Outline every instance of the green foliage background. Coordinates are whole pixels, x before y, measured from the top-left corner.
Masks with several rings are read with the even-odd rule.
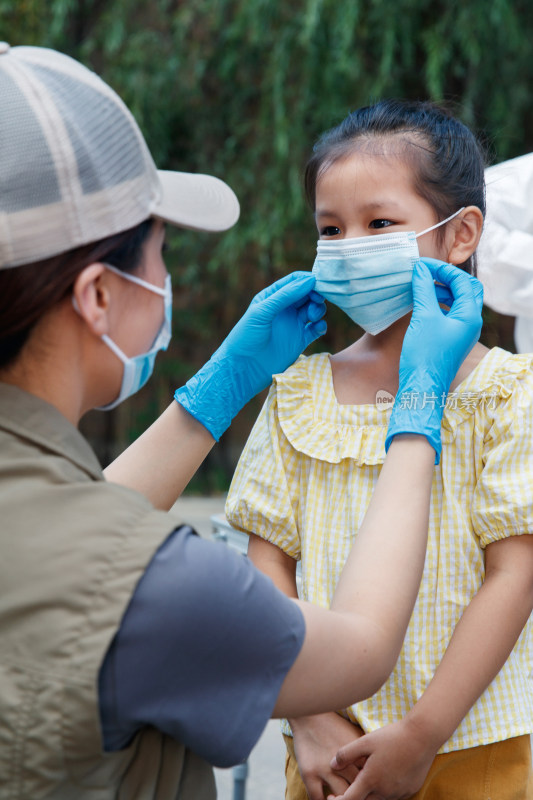
[[[533,109],[531,105],[533,18],[528,0],[283,0],[0,0],[0,37],[13,44],[33,44],[61,49],[96,70],[122,97],[138,119],[159,167],[212,173],[226,180],[241,198],[241,221],[232,231],[218,236],[181,231],[169,232],[169,264],[175,282],[174,342],[157,366],[154,380],[131,402],[109,415],[90,414],[83,426],[105,462],[132,439],[168,404],[173,389],[204,362],[245,308],[256,290],[293,268],[311,268],[317,236],[301,190],[302,170],[314,141],[323,130],[336,124],[352,109],[387,95],[451,102],[457,114],[483,138],[493,163],[533,150]],[[260,399],[241,414],[199,476],[195,487],[203,492],[224,488],[259,406]],[[513,348],[510,321],[489,312],[484,342]],[[334,350],[345,345],[351,333],[334,308],[329,313],[330,331],[316,348]]]

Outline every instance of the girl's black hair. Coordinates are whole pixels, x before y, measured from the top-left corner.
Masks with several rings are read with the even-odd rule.
[[[435,209],[436,221],[445,219],[464,206],[477,206],[485,217],[485,183],[484,179],[485,157],[481,145],[469,128],[443,108],[427,101],[406,101],[389,99],[380,101],[371,106],[363,107],[351,113],[336,127],[325,132],[316,143],[305,170],[305,193],[311,208],[315,210],[316,185],[320,177],[329,166],[363,146],[367,152],[375,152],[380,140],[390,139],[391,135],[401,135],[402,151],[395,151],[408,161],[413,170],[415,191]],[[475,254],[461,266],[464,270],[476,274]],[[444,227],[438,231],[444,236]]]
[[[141,262],[143,246],[152,229],[153,219],[148,219],[133,228],[98,241],[41,261],[16,267],[0,269],[0,368],[5,368],[15,361],[29,337],[30,332],[42,316],[72,292],[76,278],[91,263],[106,262],[125,272],[136,271]]]

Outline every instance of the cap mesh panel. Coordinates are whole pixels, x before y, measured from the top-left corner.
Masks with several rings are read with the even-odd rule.
[[[116,102],[87,84],[74,79],[67,75],[38,67],[38,76],[53,96],[69,135],[77,163],[83,193],[87,194],[122,183],[142,174],[147,168],[138,138],[128,118]],[[113,137],[108,136],[110,127],[114,130]]]
[[[33,111],[17,85],[8,73],[0,72],[0,93],[3,108],[9,108],[9,113],[3,113],[0,106],[0,146],[2,154],[2,169],[0,173],[0,211],[10,213],[56,202],[61,199],[54,163],[48,145]],[[39,180],[35,181],[38,174]]]

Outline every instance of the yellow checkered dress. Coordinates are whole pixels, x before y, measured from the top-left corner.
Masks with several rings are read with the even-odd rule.
[[[383,688],[369,700],[353,705],[346,713],[368,732],[401,719],[424,691],[444,653],[459,618],[484,579],[484,546],[506,537],[533,532],[533,355],[513,355],[494,347],[445,402],[442,459],[434,474],[427,555],[420,591],[396,668]],[[238,529],[257,534],[302,563],[302,598],[324,607],[328,607],[344,563],[368,505],[385,456],[384,447],[389,411],[378,405],[343,406],[336,402],[328,354],[300,358],[286,373],[275,376],[270,393],[243,452],[230,489],[226,507],[227,519]],[[530,620],[505,665],[440,752],[463,749],[528,733],[533,730],[532,638]],[[487,619],[487,636],[491,636],[491,621]],[[423,401],[440,402],[433,397]]]

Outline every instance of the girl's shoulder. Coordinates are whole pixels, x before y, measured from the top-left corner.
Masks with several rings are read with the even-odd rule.
[[[486,391],[491,390],[503,397],[507,397],[520,384],[524,382],[528,383],[533,380],[533,354],[515,354],[498,347],[493,347],[487,351],[483,357],[477,360],[475,365],[462,381],[456,387],[456,392],[461,393],[468,391]]]
[[[310,356],[301,356],[286,372],[274,376],[274,387],[279,424],[285,436],[293,448],[306,456],[331,463],[337,463],[347,458],[353,459],[357,464],[373,465],[383,463],[385,456],[385,440],[389,415],[378,405],[343,405],[338,403],[334,388],[329,354],[323,353]]]
[[[320,387],[325,384],[327,384],[331,374],[330,359],[330,354],[326,352],[308,356],[302,355],[286,370],[273,376],[275,387],[289,388],[306,384],[310,384]]]
[[[448,394],[443,419],[443,442],[450,442],[453,438],[458,426],[473,421],[475,414],[486,416],[488,424],[495,416],[511,415],[513,410],[513,401],[533,403],[533,354],[514,354],[495,346],[485,354],[463,380]]]

